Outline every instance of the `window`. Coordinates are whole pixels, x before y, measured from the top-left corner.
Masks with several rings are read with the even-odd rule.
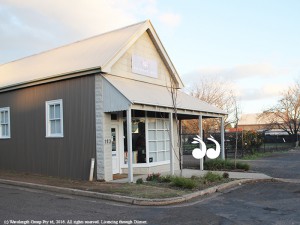
[[[61,99],[59,100],[47,101],[46,104],[46,137],[63,137],[63,104]]]
[[[150,163],[155,162],[165,161],[169,160],[170,152],[169,121],[168,119],[163,119],[149,118],[148,121],[148,133],[149,155],[149,161]]]
[[[0,108],[0,137],[1,139],[10,138],[10,108],[8,107],[4,107],[6,108]]]

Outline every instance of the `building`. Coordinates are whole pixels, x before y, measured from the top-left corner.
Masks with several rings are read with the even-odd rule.
[[[35,55],[11,62],[0,66],[0,116],[1,121],[0,146],[0,169],[12,170],[85,180],[89,179],[91,159],[95,158],[95,179],[109,181],[113,179],[113,174],[127,173],[131,182],[133,173],[146,174],[154,172],[173,171],[179,169],[178,152],[178,132],[172,100],[172,90],[176,91],[176,107],[178,120],[189,119],[198,119],[201,127],[202,118],[215,117],[223,121],[225,112],[204,102],[198,100],[180,91],[183,85],[179,76],[152,25],[149,20]],[[224,153],[224,137],[221,145]]]
[[[238,128],[242,130],[256,130],[254,131],[260,130],[264,130],[268,126],[268,122],[263,118],[259,116],[262,114],[258,113],[254,113],[250,114],[242,114],[239,121],[238,122]]]
[[[258,113],[255,113],[251,114],[242,114],[240,119],[238,123],[238,128],[241,130],[249,130],[260,131],[264,131],[268,130],[268,132],[284,132],[280,129],[277,128],[279,127],[275,124],[285,123],[282,121],[284,120],[278,121],[278,117],[274,116],[274,113],[263,113],[265,114]]]

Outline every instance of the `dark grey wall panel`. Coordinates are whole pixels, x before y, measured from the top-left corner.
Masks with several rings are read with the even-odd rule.
[[[95,158],[95,85],[95,77],[92,75],[55,82],[8,92],[0,93],[0,107],[10,107],[11,129],[11,139],[0,139],[0,169],[5,169],[49,175],[77,179],[89,179],[90,158]],[[47,100],[63,99],[64,138],[46,138],[45,103]]]

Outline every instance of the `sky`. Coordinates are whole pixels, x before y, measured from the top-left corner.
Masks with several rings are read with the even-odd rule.
[[[216,80],[220,79],[229,84],[231,89],[237,94],[242,113],[258,113],[277,103],[281,93],[300,78],[300,1],[296,0],[164,0],[28,0],[0,0],[0,64],[8,62],[73,42],[145,20],[150,19],[164,46],[183,81],[188,91],[191,87],[204,77],[208,77]]]

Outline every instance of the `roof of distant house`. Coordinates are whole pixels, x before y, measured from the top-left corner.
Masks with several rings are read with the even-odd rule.
[[[260,113],[254,113],[252,114],[242,114],[238,124],[241,125],[259,125],[268,124],[267,120],[265,118],[261,118],[259,117]]]

